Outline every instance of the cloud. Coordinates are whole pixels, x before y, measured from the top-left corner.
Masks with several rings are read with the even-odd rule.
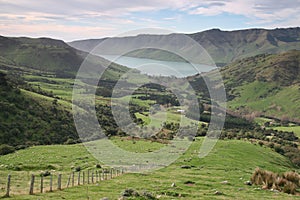
[[[284,1],[264,0],[196,0],[129,0],[120,0],[116,1],[106,0],[45,0],[41,1],[31,0],[20,0],[16,1],[8,0],[0,0],[0,20],[1,34],[12,34],[17,35],[23,33],[33,34],[31,30],[41,31],[39,33],[47,33],[44,29],[52,34],[56,33],[64,38],[70,40],[71,36],[64,36],[71,32],[66,29],[75,31],[78,27],[77,33],[74,36],[86,37],[92,33],[83,33],[83,29],[96,32],[101,36],[106,36],[111,35],[119,31],[121,32],[136,28],[155,27],[165,26],[169,22],[169,26],[180,25],[179,23],[186,17],[191,16],[197,17],[202,16],[214,17],[225,13],[239,17],[242,16],[246,18],[248,24],[255,26],[261,25],[267,27],[282,26],[299,26],[300,18],[300,0],[288,0]],[[163,12],[166,11],[171,14],[162,16],[158,15],[159,11]]]
[[[278,21],[283,21],[287,22],[287,23],[295,18],[300,22],[300,18],[298,13],[300,13],[300,0],[291,0],[281,1],[267,0],[263,1],[253,0],[237,0],[233,1],[229,0],[220,0],[212,1],[206,0],[208,1],[204,1],[195,8],[190,9],[188,12],[193,15],[201,15],[210,16],[219,15],[225,13],[243,16],[249,18],[252,24],[257,24],[278,23]],[[299,26],[299,23],[295,24],[293,25]]]

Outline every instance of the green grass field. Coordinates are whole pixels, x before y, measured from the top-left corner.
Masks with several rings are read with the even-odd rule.
[[[111,199],[118,199],[122,191],[127,188],[133,188],[139,191],[148,191],[162,199],[255,199],[299,199],[299,196],[293,196],[282,193],[275,193],[271,191],[263,190],[259,190],[257,186],[248,186],[244,185],[245,181],[249,180],[252,173],[256,167],[260,167],[264,169],[280,172],[295,170],[289,160],[268,148],[255,145],[245,141],[229,140],[220,140],[208,156],[202,159],[198,157],[199,148],[203,140],[198,138],[179,159],[169,166],[150,173],[128,173],[116,178],[93,185],[78,186],[51,193],[37,194],[32,196],[26,195],[15,194],[12,187],[12,199],[32,200],[41,199],[100,199],[104,197]],[[25,171],[13,171],[4,167],[1,168],[1,181],[5,178],[8,173],[12,173],[12,184],[15,184],[14,177],[18,175],[29,176],[32,170],[36,172],[43,170],[49,165],[55,166],[58,171],[69,172],[73,166],[83,166],[83,168],[88,168],[98,163],[85,149],[81,144],[67,146],[62,145],[46,146],[38,146],[16,152],[16,153],[0,157],[0,163],[4,165],[22,165]],[[141,146],[133,150],[143,152],[143,148],[157,148],[156,144],[144,141],[139,141]],[[122,141],[114,137],[115,142],[119,147],[128,148],[128,146],[133,146],[132,141]],[[216,190],[225,193],[222,195],[213,195]],[[184,169],[180,167],[183,165],[193,166],[189,169]],[[176,184],[176,187],[171,187],[172,182]],[[226,180],[229,184],[221,184]],[[27,170],[25,166],[32,166]],[[193,184],[186,184],[187,180]],[[26,187],[26,184],[19,187]],[[27,193],[26,189],[23,193]]]
[[[278,127],[271,127],[271,129],[274,129],[279,131],[283,131],[294,132],[297,137],[300,137],[300,126],[291,126],[287,127],[282,126]]]
[[[147,126],[151,127],[160,128],[162,124],[162,122],[175,123],[181,123],[182,126],[187,126],[192,124],[190,123],[199,124],[199,122],[195,120],[188,118],[184,115],[178,112],[174,111],[174,107],[173,110],[169,109],[165,112],[163,111],[159,111],[154,114],[151,116],[145,116],[150,113],[142,113],[144,114],[139,113],[135,113],[136,117],[142,119]]]
[[[297,103],[298,99],[300,98],[299,87],[297,86],[286,87],[284,90],[276,91],[274,84],[255,81],[254,82],[237,87],[235,92],[240,96],[231,101],[228,102],[229,108],[234,110],[241,107],[245,106],[252,110],[260,111],[270,116],[274,116],[279,118],[283,115],[286,115],[292,118],[297,118],[298,116],[299,105]]]

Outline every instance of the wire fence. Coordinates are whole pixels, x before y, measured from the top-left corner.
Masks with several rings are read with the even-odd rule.
[[[0,197],[9,197],[12,195],[16,195],[29,194],[31,195],[39,193],[50,192],[80,185],[94,184],[98,183],[102,181],[109,180],[113,178],[121,175],[125,172],[123,169],[107,168],[108,169],[90,170],[81,171],[66,173],[62,173],[58,172],[54,173],[47,173],[35,174],[28,172],[13,172],[8,175],[4,175],[2,171],[0,174],[0,192]]]

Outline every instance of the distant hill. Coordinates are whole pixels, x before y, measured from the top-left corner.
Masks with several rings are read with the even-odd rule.
[[[300,27],[295,28],[284,28],[268,30],[266,29],[251,29],[231,31],[222,31],[218,29],[213,29],[201,32],[191,34],[187,34],[205,48],[218,66],[223,66],[232,62],[238,59],[265,53],[279,53],[294,49],[300,50]],[[118,46],[126,45],[136,43],[144,44],[151,43],[152,40],[158,40],[170,38],[174,36],[174,34],[168,35],[140,35],[132,37],[114,38],[108,38],[87,40],[75,41],[69,43],[72,47],[89,52],[104,40],[109,40],[117,52],[118,50]],[[172,54],[151,49],[136,51],[129,54],[129,56],[164,60],[181,61],[183,60],[173,54]],[[101,52],[104,54],[109,54],[113,52]]]
[[[69,46],[65,43],[63,41],[46,38],[33,39],[31,38],[10,38],[0,36],[0,42],[1,60],[5,59],[7,61],[16,66],[22,66],[39,70],[44,71],[53,72],[62,71],[75,74],[79,67],[83,59],[80,55],[80,51],[73,48]]]
[[[300,51],[293,50],[279,54],[263,54],[238,60],[220,69],[226,89],[229,109],[244,115],[263,115],[280,119],[296,121],[300,122],[300,117],[299,113],[300,107]],[[200,76],[195,76],[193,82],[201,84],[202,80]]]
[[[63,77],[75,77],[78,70],[88,53],[75,49],[64,42],[60,40],[56,40],[49,38],[37,38],[37,39],[21,37],[22,38],[16,38],[6,37],[0,36],[0,68],[15,67],[20,67],[38,70],[42,72],[47,72],[54,73],[58,76]],[[95,56],[93,59],[89,59],[89,63],[90,62],[100,68],[101,68],[103,63],[108,61],[100,57]],[[124,71],[126,68],[119,65],[112,64],[111,67],[115,69]]]

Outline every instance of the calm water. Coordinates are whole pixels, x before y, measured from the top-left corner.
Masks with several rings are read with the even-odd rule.
[[[131,68],[135,68],[139,70],[143,73],[150,75],[172,76],[179,77],[184,77],[194,75],[198,73],[211,71],[212,70],[216,67],[205,65],[193,64],[181,62],[162,61],[150,59],[141,58],[137,58],[124,56],[118,57],[120,56],[110,55],[100,55],[103,57],[118,64]]]

